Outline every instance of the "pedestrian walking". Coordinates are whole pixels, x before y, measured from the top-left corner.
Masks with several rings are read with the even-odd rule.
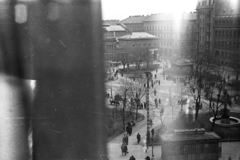
[[[140,107],[141,105],[141,109],[143,109],[143,104],[141,103]]]
[[[126,129],[129,136],[132,134],[132,126],[130,122],[128,122],[127,125]]]
[[[128,149],[126,144],[124,142],[121,146],[122,155],[125,154],[125,156],[128,152]]]
[[[232,160],[230,156],[228,159],[228,160]]]
[[[128,137],[125,133],[122,139],[122,144],[124,144],[128,145]]]
[[[156,97],[156,93],[157,93],[155,88],[154,90],[154,94]]]
[[[161,99],[159,97],[159,106],[161,103]]]
[[[153,138],[154,135],[154,129],[151,130],[152,136]]]
[[[146,109],[146,102],[144,102],[144,109]]]
[[[137,137],[138,145],[141,140],[141,136],[138,132]]]
[[[122,138],[122,144],[125,143],[125,133]]]
[[[143,152],[147,153],[147,149],[146,145],[143,145]]]
[[[150,160],[150,157],[148,156],[144,159],[146,160]]]
[[[158,82],[160,87],[160,80]]]
[[[125,134],[125,144],[128,145],[128,139],[129,139],[127,134],[126,136]]]
[[[129,136],[131,136],[132,132],[132,126],[130,124],[129,131]]]
[[[132,155],[129,160],[136,160],[134,156]]]

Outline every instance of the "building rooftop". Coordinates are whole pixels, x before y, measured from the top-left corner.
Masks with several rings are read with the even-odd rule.
[[[155,36],[145,32],[133,32],[130,34],[128,34],[119,38],[119,39],[124,40],[124,39],[126,40],[130,39],[128,40],[133,39],[157,39],[159,38]]]
[[[123,27],[125,26],[119,25],[109,25],[107,26],[108,25],[102,27],[106,29],[106,31],[125,31],[127,30]]]
[[[129,16],[129,17],[121,21],[121,23],[127,24],[132,23],[141,23],[149,16]]]
[[[114,25],[115,25],[121,22],[118,21],[120,20],[103,20],[103,24]]]
[[[196,18],[196,12],[191,12],[193,13],[183,13],[179,16],[180,15],[176,15],[172,13],[165,13],[153,14],[149,16],[149,17],[144,20],[145,22],[150,21],[172,21],[178,18],[181,18],[181,20],[196,20],[197,16]]]
[[[165,142],[175,142],[188,141],[192,141],[209,140],[219,140],[220,138],[216,133],[212,132],[205,132],[205,130],[204,129],[200,129],[196,130],[197,129],[194,129],[190,130],[175,130],[175,133],[173,134],[165,134],[161,136],[162,141]]]

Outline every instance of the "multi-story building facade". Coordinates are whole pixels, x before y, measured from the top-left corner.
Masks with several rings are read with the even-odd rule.
[[[128,30],[126,28],[123,24],[110,25],[106,23],[105,22],[103,26],[104,32],[104,45],[105,61],[112,61],[116,59],[116,43],[118,38],[123,36],[127,34],[128,34]]]
[[[122,23],[132,32],[142,32],[144,31],[143,26],[143,21],[149,16],[143,16],[137,15],[139,16],[130,16],[127,18],[121,21],[121,23]]]
[[[240,0],[234,1],[224,0],[215,0],[214,3],[214,46],[214,52],[217,58],[217,63],[220,65],[232,68],[232,69],[236,69],[240,68]],[[240,70],[238,70],[238,75],[240,72]]]
[[[196,13],[185,13],[181,15],[169,14],[161,13],[163,14],[154,14],[150,16],[143,21],[143,27],[145,31],[149,33],[159,37],[160,39],[160,53],[163,55],[167,55],[168,57],[173,54],[177,55],[181,55],[185,57],[194,53],[197,51],[197,38],[196,17]]]
[[[214,17],[213,10],[213,0],[201,0],[199,1],[198,1],[196,9],[197,11],[197,29],[198,33],[197,37],[198,41],[198,51],[199,53],[203,52],[207,52],[212,53],[213,51],[213,41],[214,37],[213,32],[213,15]]]
[[[149,34],[145,32],[133,32],[129,34],[119,38],[118,41],[117,60],[122,62],[123,66],[125,64],[143,62],[148,62],[151,60],[157,60],[158,58],[159,42],[159,38],[153,35]]]
[[[197,20],[199,48],[198,47],[199,52],[208,52],[215,56],[216,64],[231,69],[240,67],[240,54],[239,56],[240,50],[240,0],[198,0],[197,9]],[[240,69],[239,72],[240,74]]]

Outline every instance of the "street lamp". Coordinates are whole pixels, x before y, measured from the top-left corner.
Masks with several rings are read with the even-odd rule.
[[[140,101],[138,94],[137,92],[136,95],[136,99],[135,97],[136,107],[136,122],[138,118],[138,109]]]
[[[151,130],[152,134],[152,160],[154,157],[153,149],[153,145],[154,133],[154,129]]]
[[[149,126],[150,126],[149,119],[149,82],[152,77],[152,73],[148,71],[149,72],[145,72],[147,78],[147,82],[146,95],[146,101],[147,115],[147,147],[148,149],[148,145],[150,141],[150,137]]]

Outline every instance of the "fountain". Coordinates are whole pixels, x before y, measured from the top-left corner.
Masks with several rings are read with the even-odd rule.
[[[228,114],[230,111],[231,110],[227,109],[226,104],[223,110],[222,108],[220,111],[221,112],[221,116],[217,117],[215,121],[215,124],[222,127],[233,127],[240,124],[240,119],[237,119],[239,118],[229,116]],[[214,117],[212,117],[211,116],[210,120],[213,124],[213,121]]]
[[[217,125],[223,127],[233,127],[240,124],[240,119],[237,119],[239,118],[229,116],[229,114],[227,114],[231,111],[228,109],[227,108],[227,98],[225,99],[224,108],[220,110],[221,115],[216,118],[215,123]],[[211,116],[210,120],[213,124],[213,121],[214,117],[212,117]]]

